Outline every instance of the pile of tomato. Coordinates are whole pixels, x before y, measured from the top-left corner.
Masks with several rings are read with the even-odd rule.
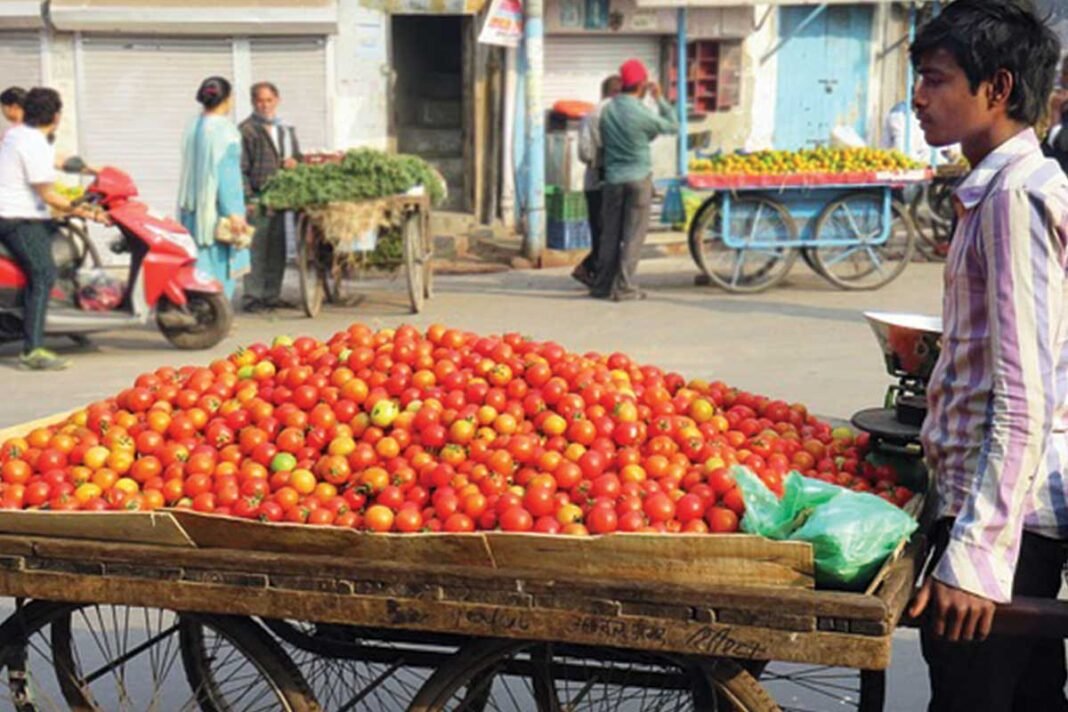
[[[817,420],[804,407],[638,364],[623,354],[575,354],[552,342],[536,342],[513,333],[486,337],[435,324],[422,333],[410,326],[378,330],[357,323],[324,342],[308,337],[253,344],[205,367],[164,368],[138,376],[131,388],[75,412],[63,422],[5,441],[0,452],[0,507],[10,509],[125,511],[173,507],[267,521],[330,525],[382,532],[505,530],[579,535],[624,532],[736,532],[745,503],[729,471],[733,464],[745,465],[779,493],[790,469],[904,504],[911,495],[890,467],[866,461],[867,437]]]

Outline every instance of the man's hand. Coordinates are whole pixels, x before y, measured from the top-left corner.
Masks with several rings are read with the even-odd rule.
[[[990,633],[995,612],[995,603],[988,599],[948,585],[936,580],[929,576],[914,599],[909,609],[909,615],[914,618],[918,618],[928,606],[932,606],[931,623],[933,633],[936,638],[943,638],[949,642],[966,642],[985,640]]]
[[[291,169],[297,166],[298,162],[295,158],[290,157],[283,160],[282,165],[283,169]]]
[[[647,87],[648,94],[654,101],[659,101],[662,95],[662,91],[659,83],[655,82],[648,82]]]

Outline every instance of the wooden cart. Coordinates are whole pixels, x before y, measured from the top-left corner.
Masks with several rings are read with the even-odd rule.
[[[377,220],[400,231],[403,249],[402,262],[412,313],[420,313],[426,300],[432,296],[432,239],[429,228],[430,200],[427,195],[410,195],[404,194],[367,202],[372,210],[380,214]],[[324,237],[321,227],[308,210],[297,214],[297,262],[300,284],[302,306],[308,317],[316,317],[325,302],[344,303],[343,285],[352,272],[346,253]]]
[[[504,534],[390,536],[272,525],[191,513],[66,515],[28,512],[9,516],[0,535],[0,595],[27,601],[0,628],[0,652],[16,709],[141,709],[128,689],[137,665],[167,709],[181,709],[163,675],[185,673],[177,696],[193,709],[243,709],[240,696],[255,688],[268,709],[460,710],[694,709],[779,710],[757,679],[770,660],[863,669],[861,710],[882,708],[882,671],[890,665],[891,637],[911,591],[918,541],[902,550],[863,594],[812,590],[808,544],[768,542],[747,535],[680,537],[621,535],[580,540],[552,536]],[[616,696],[643,700],[636,706],[603,706]],[[265,527],[279,535],[266,541]]]

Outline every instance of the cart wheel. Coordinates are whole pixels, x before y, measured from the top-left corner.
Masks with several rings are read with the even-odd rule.
[[[917,249],[927,258],[933,261],[945,261],[955,226],[955,218],[952,197],[956,185],[955,181],[936,180],[932,183],[924,186],[910,205],[910,215],[920,238],[917,242]]]
[[[463,639],[436,638],[423,633],[408,635],[403,631],[366,631],[354,626],[319,624],[301,621],[262,619],[263,624],[278,637],[285,652],[294,662],[310,685],[317,700],[327,710],[351,710],[355,712],[383,712],[407,710],[420,687],[434,670],[450,658]]]
[[[299,672],[261,628],[245,618],[180,613],[149,608],[71,604],[35,601],[23,607],[0,627],[0,662],[7,670],[9,700],[19,712],[69,709],[96,712],[140,711],[152,709],[226,711],[269,709],[290,712],[311,712],[320,710]]]
[[[327,270],[323,264],[328,252],[331,259],[333,253],[321,238],[316,228],[306,216],[302,215],[298,218],[297,231],[297,264],[299,276],[302,306],[306,315],[313,318],[320,312],[326,292]]]
[[[885,671],[773,662],[765,667],[759,678],[761,684],[780,706],[783,712],[802,712],[821,709],[854,710],[861,712],[882,712],[885,701]]]
[[[402,229],[402,235],[407,282],[412,312],[417,314],[422,311],[426,296],[425,278],[427,266],[429,262],[422,233],[420,218],[418,214],[411,213],[406,216]]]
[[[347,305],[350,298],[347,287],[353,276],[354,271],[351,261],[345,257],[351,258],[351,255],[339,255],[331,249],[331,258],[325,263],[324,276],[324,293],[327,303],[334,305]]]
[[[426,299],[431,299],[433,295],[433,238],[427,226],[427,223],[421,221],[420,226],[420,231],[422,235],[423,251],[424,260],[423,265],[424,274],[423,275],[424,295]]]
[[[80,220],[70,218],[56,222],[56,227],[59,237],[70,245],[79,260],[85,259],[84,267],[98,268],[102,267],[103,263],[99,252],[89,236],[85,223]]]
[[[754,293],[770,288],[785,278],[797,257],[797,249],[788,246],[778,247],[775,243],[797,240],[796,224],[785,207],[779,202],[760,196],[742,196],[731,202],[729,234],[747,243],[762,242],[765,246],[736,249],[727,246],[724,241],[722,213],[717,203],[709,201],[695,219],[690,232],[690,249],[703,273],[715,284],[731,292]]]
[[[432,675],[413,701],[410,712],[443,712],[447,711],[544,712],[632,709],[639,712],[672,711],[702,711],[771,712],[779,709],[751,675],[730,660],[665,656],[604,648],[588,648],[519,641],[480,640],[466,646]]]
[[[812,255],[822,275],[833,284],[844,289],[858,290],[879,288],[896,278],[908,265],[915,249],[915,229],[903,205],[896,201],[891,204],[892,221],[889,227],[890,233],[883,244],[876,244],[884,233],[883,196],[877,192],[858,192],[846,196],[827,205],[818,217],[814,230],[814,240],[817,244],[812,247]],[[827,241],[849,242],[834,246],[818,246]]]

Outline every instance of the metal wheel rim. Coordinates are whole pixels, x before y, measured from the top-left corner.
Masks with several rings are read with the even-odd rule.
[[[818,242],[824,239],[855,239],[856,244],[844,246],[812,246],[811,253],[823,277],[842,289],[862,290],[875,289],[885,285],[900,275],[911,260],[915,245],[915,229],[902,205],[896,201],[891,204],[891,234],[883,244],[874,244],[883,232],[883,196],[871,193],[854,193],[828,204],[818,217],[814,231],[814,239]]]
[[[723,240],[724,229],[722,211],[718,209],[707,209],[703,221],[695,223],[697,255],[700,267],[713,283],[728,291],[740,293],[753,293],[765,290],[780,282],[787,276],[799,252],[793,247],[734,249],[727,246]],[[758,232],[767,229],[773,231],[775,241],[795,240],[797,235],[796,224],[783,204],[762,196],[743,196],[732,201],[730,230],[747,242],[753,241]]]

